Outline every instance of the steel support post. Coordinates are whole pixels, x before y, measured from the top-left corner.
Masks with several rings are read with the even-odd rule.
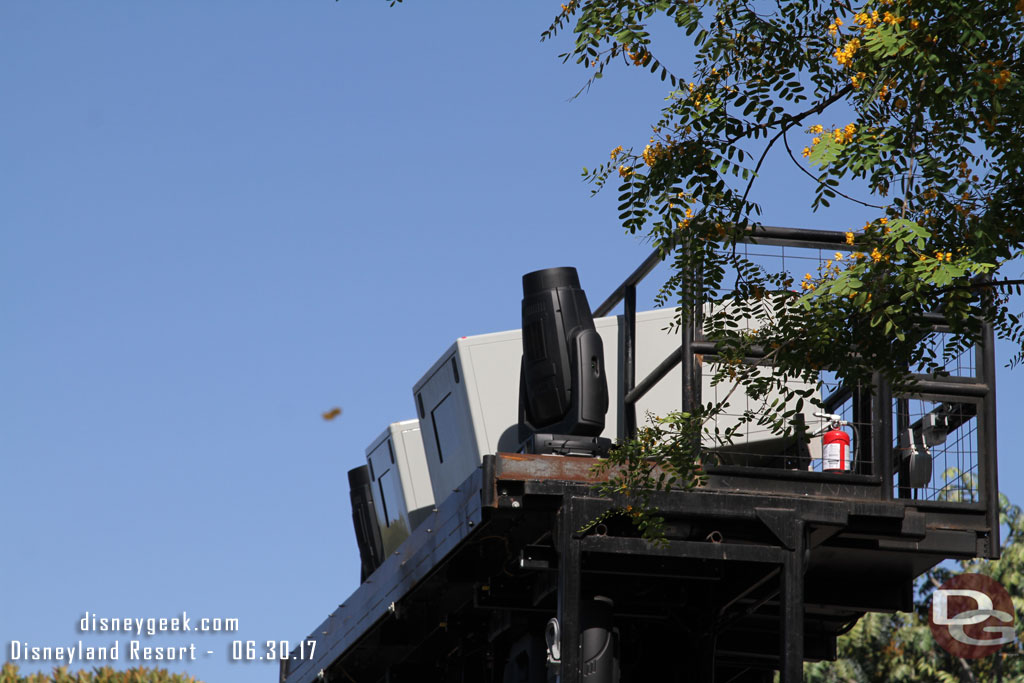
[[[682,325],[680,326],[681,342],[682,397],[681,402],[683,412],[692,413],[695,405],[694,383],[694,361],[692,349],[692,329],[691,317],[692,311],[682,311]]]
[[[629,285],[625,287],[624,306],[624,360],[622,394],[624,398],[635,387],[636,349],[636,285]],[[635,402],[629,404],[624,402],[624,436],[628,439],[635,438],[637,430],[637,415]]]
[[[874,379],[875,389],[872,424],[874,434],[872,439],[875,452],[872,474],[880,477],[882,484],[882,500],[891,500],[893,496],[892,393],[890,384],[880,373],[876,373]]]
[[[980,486],[982,499],[986,506],[986,516],[990,532],[989,539],[988,558],[996,558],[1000,554],[1000,520],[997,466],[996,398],[995,342],[992,324],[986,324],[983,331],[982,348],[982,375],[988,390],[983,399],[981,408],[984,416],[981,426],[982,434],[979,440],[979,466],[981,478]]]
[[[804,637],[804,587],[805,553],[806,543],[803,519],[793,519],[793,523],[796,528],[794,547],[785,555],[781,574],[780,615],[781,683],[801,683],[803,679]]]
[[[911,444],[907,441],[910,427],[910,408],[909,399],[900,396],[897,400],[897,427],[898,441],[901,449],[897,455],[898,464],[897,469],[897,483],[898,497],[902,499],[911,498],[912,490],[908,484],[909,480],[908,467],[906,461],[906,453]]]
[[[558,683],[581,683],[581,563],[582,549],[580,540],[574,537],[580,526],[577,513],[577,507],[571,494],[564,494],[558,521],[559,578],[558,587],[558,617],[560,632],[561,663]]]
[[[700,304],[693,285],[693,273],[686,273],[682,285],[680,314],[681,360],[681,377],[682,381],[681,396],[681,410],[685,413],[692,413],[697,404],[693,349],[695,310]],[[691,248],[689,243],[682,248]]]
[[[700,639],[700,646],[699,659],[697,663],[700,674],[699,681],[705,681],[709,683],[715,683],[715,663],[717,643],[717,634],[711,632]]]

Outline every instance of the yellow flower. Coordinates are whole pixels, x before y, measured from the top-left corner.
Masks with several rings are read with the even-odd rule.
[[[809,157],[811,154],[811,150],[809,147],[805,147],[802,152],[802,156],[805,157]]]
[[[627,49],[626,53],[635,66],[646,66],[651,60],[651,54],[645,50],[642,46],[638,46],[635,53]]]
[[[878,262],[882,260],[883,256],[876,246],[871,253],[871,257],[874,262]]]
[[[809,129],[809,132],[813,134],[819,134],[823,132],[823,126],[819,124],[816,124]]]
[[[910,28],[912,29],[916,29],[920,26],[920,22],[916,19],[911,19],[909,23]],[[1022,4],[1024,4],[1024,0],[1021,0]]]
[[[621,177],[626,178],[633,174],[633,169],[624,165],[620,165],[618,168],[618,173]]]
[[[851,231],[845,233],[846,240],[846,244],[850,245],[854,245],[855,234]]]
[[[860,24],[866,29],[871,29],[877,24],[880,18],[877,11],[873,11],[870,15],[865,12],[856,14],[854,18],[856,23]]]
[[[618,154],[622,152],[623,148],[621,145],[619,145],[611,151],[610,157],[613,161],[618,155]]]
[[[843,260],[843,256],[841,252],[835,252],[834,257],[835,261],[839,261]]]
[[[859,38],[853,38],[845,44],[841,50],[836,50],[834,54],[836,61],[842,66],[851,66],[853,56],[859,48],[861,44]]]

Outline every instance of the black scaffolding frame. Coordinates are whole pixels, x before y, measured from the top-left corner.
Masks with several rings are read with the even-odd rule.
[[[639,537],[627,516],[605,514],[624,502],[595,494],[592,459],[530,454],[488,454],[479,468],[412,533],[408,540],[308,637],[318,642],[314,658],[301,658],[298,648],[281,665],[280,682],[359,681],[503,682],[513,661],[528,661],[517,675],[546,681],[542,635],[546,620],[557,615],[561,630],[560,683],[582,683],[581,618],[585,601],[599,595],[613,600],[624,680],[770,681],[777,670],[783,683],[801,682],[804,660],[835,658],[835,640],[868,611],[911,610],[915,578],[944,559],[999,556],[999,534],[993,334],[989,326],[975,352],[975,373],[969,377],[918,377],[915,395],[895,395],[878,374],[870,387],[841,387],[824,401],[827,407],[850,401],[857,420],[871,425],[862,435],[865,466],[855,472],[837,473],[728,465],[706,466],[706,485],[695,490],[653,494],[651,500],[666,521],[666,542],[655,546]],[[915,499],[895,458],[894,431],[906,427],[909,400],[960,402],[971,406],[969,418],[977,421],[977,496],[969,500]],[[684,405],[700,397],[693,356],[715,352],[700,336],[695,314],[683,321],[680,347],[643,379],[636,379],[636,287],[662,259],[654,252],[593,313],[606,316],[622,301],[624,322],[622,396],[627,409],[681,363]],[[843,232],[760,227],[744,238],[755,244],[812,249],[846,250]],[[626,410],[626,434],[636,433],[635,409]],[[941,326],[943,319],[933,316],[924,322]]]

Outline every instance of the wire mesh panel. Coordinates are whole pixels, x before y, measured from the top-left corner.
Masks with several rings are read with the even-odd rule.
[[[893,401],[894,420],[893,451],[898,467],[894,491],[898,497],[951,502],[976,502],[980,501],[979,442],[978,404],[972,402],[932,401],[909,398],[898,398]]]
[[[706,384],[701,399],[704,404],[727,404],[706,423],[705,446],[711,448],[722,464],[815,471],[866,472],[865,467],[859,464],[867,461],[871,451],[863,452],[871,428],[866,415],[855,416],[852,397],[829,411],[820,402],[838,388],[834,376],[826,371],[785,378],[778,390],[748,393],[731,368],[711,359],[700,359],[704,375],[718,373],[717,383],[709,391]],[[712,338],[724,328],[723,320],[714,320],[715,313],[733,306],[735,302],[725,298],[744,290],[743,279],[754,273],[761,281],[774,284],[777,292],[788,292],[793,301],[802,291],[802,284],[838,260],[848,258],[846,246],[827,249],[744,243],[719,247],[724,267],[721,289],[705,294],[715,302],[704,310],[703,334]],[[748,316],[727,325],[729,335],[756,335],[759,329],[779,323],[778,305],[787,298],[765,296],[761,303],[744,302]],[[838,429],[847,435],[838,464],[823,458],[823,436]],[[769,376],[770,357],[756,373],[763,378]],[[800,390],[800,396],[785,390]],[[748,358],[751,365],[758,362]]]
[[[662,292],[660,304],[678,306],[699,286],[704,305],[696,309],[692,319],[677,317],[669,329],[693,329],[694,376],[703,423],[702,446],[710,461],[727,466],[745,466],[753,477],[758,470],[788,470],[793,472],[892,476],[891,482],[880,480],[879,497],[954,503],[981,501],[993,485],[983,479],[995,464],[985,434],[987,363],[971,340],[957,340],[937,314],[925,313],[907,334],[918,335],[917,360],[906,372],[922,381],[924,394],[897,396],[890,405],[889,385],[878,386],[879,375],[854,386],[840,382],[829,366],[843,354],[857,353],[859,339],[843,334],[841,311],[834,309],[822,324],[838,324],[835,345],[823,353],[819,347],[802,367],[798,361],[791,377],[778,374],[772,343],[793,343],[777,330],[791,324],[805,324],[802,314],[790,316],[787,306],[851,262],[866,259],[843,233],[770,228],[755,242],[721,245],[705,254],[705,272],[693,271],[693,285],[675,285],[682,302]],[[788,347],[787,363],[793,368],[793,346]]]
[[[910,368],[910,373],[936,375],[940,377],[975,378],[978,376],[977,350],[974,345],[960,344],[954,344],[952,334],[948,332],[937,331],[930,334],[920,342],[920,347],[925,357],[921,362]]]

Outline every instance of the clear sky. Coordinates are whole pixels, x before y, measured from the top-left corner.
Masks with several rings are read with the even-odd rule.
[[[385,0],[94,2],[0,2],[0,509],[4,533],[0,562],[0,641],[7,659],[11,640],[41,646],[110,644],[112,637],[78,632],[82,616],[238,618],[238,633],[143,637],[143,645],[169,646],[188,641],[215,652],[184,668],[209,683],[276,679],[276,664],[228,662],[232,639],[300,641],[358,586],[358,556],[351,528],[346,471],[364,462],[364,449],[388,423],[416,416],[410,387],[456,337],[519,327],[522,273],[548,266],[575,265],[594,305],[644,259],[650,248],[617,225],[614,192],[592,198],[579,170],[603,161],[615,145],[643,145],[665,94],[664,83],[623,66],[575,101],[583,73],[559,61],[567,40],[538,41],[559,3],[412,2],[390,9]],[[864,223],[862,209],[840,206],[826,215],[808,213],[810,185],[787,162],[775,160],[758,190],[767,224],[843,229]],[[1000,372],[1001,489],[1024,501],[1023,470],[1013,446],[1021,437],[1019,374]],[[337,405],[342,417],[327,423],[319,415]]]

